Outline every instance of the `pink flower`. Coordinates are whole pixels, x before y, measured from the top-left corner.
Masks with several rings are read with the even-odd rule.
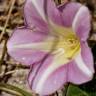
[[[91,18],[89,10],[84,6],[78,3],[75,3],[71,2],[67,4],[63,5],[63,4],[57,7],[53,1],[51,0],[26,0],[25,6],[24,7],[25,23],[25,27],[15,29],[14,32],[9,40],[7,44],[8,52],[14,59],[18,61],[31,67],[28,77],[28,83],[32,90],[41,95],[47,95],[53,93],[57,90],[61,88],[62,88],[65,83],[70,82],[76,84],[81,84],[86,82],[92,79],[94,71],[93,64],[93,59],[91,51],[86,41],[88,38],[89,33],[91,24],[90,25]]]

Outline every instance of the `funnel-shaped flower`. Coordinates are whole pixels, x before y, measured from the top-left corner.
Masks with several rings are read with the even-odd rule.
[[[78,3],[72,3],[72,2],[65,5],[61,5],[57,7],[56,7],[55,3],[51,0],[26,0],[25,7],[24,5],[25,23],[25,27],[16,29],[7,43],[8,53],[16,60],[27,65],[31,65],[31,69],[29,74],[28,77],[28,83],[32,89],[32,90],[41,95],[47,95],[52,93],[61,88],[67,82],[71,82],[75,84],[81,84],[86,82],[92,79],[94,71],[93,64],[93,59],[90,48],[88,46],[86,41],[88,37],[90,29],[90,23],[91,17],[89,12],[87,8],[84,6]]]

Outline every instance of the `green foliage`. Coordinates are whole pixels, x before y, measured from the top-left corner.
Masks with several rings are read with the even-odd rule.
[[[87,93],[82,90],[77,86],[70,84],[67,91],[67,95],[65,96],[89,96]]]
[[[0,83],[0,90],[8,93],[13,95],[14,96],[32,96],[32,93],[30,93],[24,90],[12,85],[8,84]]]
[[[96,96],[96,78],[93,79],[93,80],[87,83],[80,86],[80,88],[88,94],[88,96]]]
[[[83,84],[79,86],[70,84],[68,87],[67,91],[67,95],[65,96],[96,96],[96,78],[93,79],[93,80],[87,83]]]

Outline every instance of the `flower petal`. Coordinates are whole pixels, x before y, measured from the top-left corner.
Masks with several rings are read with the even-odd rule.
[[[91,26],[91,18],[90,13],[87,7],[85,7],[85,6],[78,3],[74,3],[73,2],[69,3],[65,5],[60,6],[59,9],[59,11],[60,9],[62,13],[64,26],[71,27],[72,26],[74,32],[76,32],[76,33],[80,40],[81,40],[85,41],[88,37]]]
[[[92,79],[94,71],[93,59],[90,49],[88,47],[87,43],[82,43],[81,46],[81,53],[77,54],[79,55],[73,60],[75,61],[72,61],[69,65],[68,71],[69,69],[68,74],[68,81],[73,83],[76,84],[81,84],[86,82]]]
[[[73,26],[72,25],[72,23],[76,14],[81,6],[81,4],[77,3],[69,2],[71,3],[69,3],[59,6],[59,9],[62,13],[63,20],[64,26],[69,27]]]
[[[74,30],[77,34],[80,39],[84,41],[88,38],[91,27],[91,16],[89,11],[87,7],[84,6],[80,7],[80,8],[77,13],[72,24],[72,26]]]
[[[35,65],[34,64],[32,68],[33,68],[30,72],[28,78],[28,82],[33,91],[34,91],[39,94],[42,95],[48,95],[53,93],[64,86],[62,85],[66,83],[66,75],[67,69],[65,64],[64,66],[66,67],[59,67],[55,69],[52,63],[56,63],[60,60],[59,59],[53,62],[52,62],[54,57],[50,56],[48,56],[44,61],[40,63],[40,66],[39,64]],[[58,77],[59,75],[59,79]]]
[[[28,26],[32,28],[32,26],[34,26],[44,30],[46,30],[48,26],[47,23],[48,23],[47,20],[48,19],[55,23],[60,24],[62,24],[62,22],[61,18],[60,13],[55,4],[52,0],[27,0],[24,7],[25,20]]]
[[[33,0],[26,0],[24,8],[24,14],[26,26],[31,28],[35,27],[36,29],[37,27],[43,30],[48,30],[47,26],[44,20],[43,21],[44,16],[43,17],[44,14],[44,12],[40,12],[40,11],[44,11],[42,10],[43,4],[44,3],[40,4],[42,3],[39,4],[40,8],[40,10],[38,14],[37,9],[33,6],[32,2]],[[42,14],[43,18],[41,17],[39,13],[40,13]],[[40,1],[38,3],[41,1],[43,0],[38,0]],[[34,0],[35,1],[37,0]],[[38,6],[38,8],[39,8],[39,7]]]
[[[32,44],[33,42],[36,43],[44,40],[47,36],[47,34],[45,34],[39,31],[35,32],[37,31],[33,31],[25,28],[19,28],[15,30],[14,31],[14,32],[9,40],[7,44],[8,53],[16,60],[22,63],[29,65],[34,63],[40,60],[45,56],[45,52],[39,51],[41,50],[35,50],[37,51],[33,50],[31,49],[33,48],[27,48],[21,47],[23,48],[15,47],[23,44],[27,44],[31,43]]]

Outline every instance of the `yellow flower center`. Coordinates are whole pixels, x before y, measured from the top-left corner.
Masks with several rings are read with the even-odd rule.
[[[80,43],[79,39],[76,35],[74,31],[73,33],[73,30],[70,28],[63,27],[61,26],[57,26],[55,24],[52,31],[54,31],[53,34],[55,34],[57,37],[55,41],[53,42],[56,44],[55,49],[60,50],[57,52],[61,52],[62,56],[68,59],[70,59],[74,58],[74,57],[80,50]]]

